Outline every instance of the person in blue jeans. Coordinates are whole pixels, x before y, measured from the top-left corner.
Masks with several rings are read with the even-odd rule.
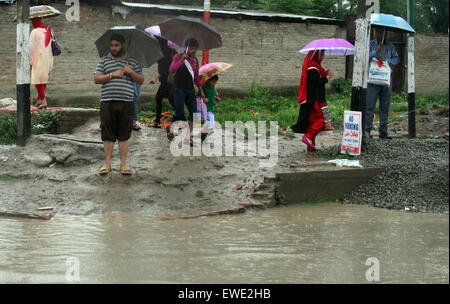
[[[137,122],[138,107],[139,99],[141,88],[141,84],[134,83],[134,94],[133,98],[134,106],[133,126],[133,130],[135,130],[137,131],[141,129]]]
[[[373,118],[378,96],[380,100],[379,107],[379,139],[392,139],[392,137],[388,136],[388,120],[389,110],[392,92],[392,78],[389,86],[377,85],[369,83],[367,89],[366,104],[364,120],[365,120],[364,127],[367,136],[371,137],[370,133],[373,127]],[[375,35],[376,39],[370,41],[369,63],[374,58],[380,61],[386,60],[390,67],[397,65],[400,61],[399,56],[395,49],[394,45],[386,40],[385,30],[376,27]]]
[[[193,128],[193,113],[197,111],[196,99],[196,95],[194,86],[197,86],[199,92],[201,97],[205,99],[205,96],[202,88],[201,79],[199,72],[200,67],[197,59],[195,55],[199,45],[198,41],[192,38],[187,40],[186,45],[186,51],[180,54],[175,55],[169,68],[169,72],[175,74],[173,88],[175,111],[172,121],[172,124],[181,121],[186,121],[184,109],[185,103],[187,107],[189,115],[187,119],[190,131],[186,133],[187,139],[188,141]],[[169,126],[167,131],[169,140],[174,138]],[[192,145],[192,140],[190,140],[190,144]]]

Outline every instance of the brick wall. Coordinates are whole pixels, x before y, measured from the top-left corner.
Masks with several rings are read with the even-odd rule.
[[[415,36],[415,64],[416,86],[416,92],[423,93],[441,93],[441,92],[449,89],[449,37],[444,35],[434,36],[427,36],[419,34]]]
[[[300,70],[304,56],[298,53],[299,49],[312,40],[320,38],[345,38],[346,28],[337,25],[256,20],[216,17],[212,16],[212,24],[222,33],[223,47],[211,51],[210,61],[224,61],[235,65],[230,70],[223,74],[217,86],[223,95],[247,93],[253,83],[263,81],[263,85],[285,94],[296,94],[300,77]],[[113,16],[111,8],[81,4],[81,22],[67,22],[64,16],[46,19],[46,23],[54,29],[59,43],[62,47],[62,55],[55,58],[55,64],[49,80],[47,94],[54,104],[63,104],[92,103],[99,98],[100,86],[93,84],[93,73],[99,59],[94,43],[96,39],[102,35],[107,28],[116,25],[132,25],[139,23],[147,27],[158,23],[172,16],[159,14],[146,10],[136,10],[131,12],[124,21],[120,14]],[[418,36],[417,42],[418,58],[416,74],[418,79],[417,90],[421,92],[436,92],[441,87],[448,84],[448,37],[437,37]],[[0,6],[0,97],[15,97],[15,58],[16,28],[12,20],[16,14],[16,5]],[[327,57],[324,61],[324,66],[333,70],[336,77],[345,77],[345,61],[343,57]],[[144,70],[146,81],[141,94],[145,99],[156,94],[157,86],[148,85],[148,80],[156,74],[156,64],[150,68]],[[429,44],[435,46],[431,54],[437,54],[428,59],[420,56],[430,53],[426,50]],[[68,8],[62,4],[53,5],[64,13]],[[37,94],[32,89],[32,98]],[[201,61],[201,51],[197,55]],[[442,74],[442,66],[446,72]]]

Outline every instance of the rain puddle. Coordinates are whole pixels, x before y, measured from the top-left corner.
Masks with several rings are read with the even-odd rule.
[[[415,214],[351,205],[322,203],[305,205],[293,205],[235,215],[206,217],[189,220],[160,221],[153,216],[129,213],[80,216],[57,216],[49,221],[42,221],[0,217],[0,283],[68,283],[77,278],[72,270],[79,266],[79,283],[371,283],[366,278],[366,273],[374,264],[366,265],[366,260],[379,262],[379,283],[449,283],[449,223],[448,214]]]

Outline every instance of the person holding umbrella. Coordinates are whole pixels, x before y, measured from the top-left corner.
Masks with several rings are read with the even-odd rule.
[[[100,114],[101,118],[101,136],[104,143],[105,163],[100,170],[99,174],[108,174],[111,170],[111,158],[115,141],[118,140],[120,155],[120,172],[124,175],[131,175],[131,170],[126,164],[126,159],[129,148],[129,141],[133,124],[134,104],[133,105],[134,91],[134,83],[142,84],[144,80],[142,73],[142,67],[136,60],[128,56],[125,49],[125,38],[121,34],[113,33],[109,39],[109,53],[100,59],[95,71],[94,82],[102,85]]]
[[[373,118],[378,96],[380,98],[379,109],[380,122],[379,123],[379,139],[392,139],[392,137],[388,136],[388,118],[390,103],[392,92],[392,79],[389,86],[380,85],[368,83],[367,88],[365,119],[365,126],[364,126],[366,134],[370,137],[370,133],[373,127]],[[369,62],[375,57],[380,62],[387,61],[390,67],[398,64],[400,60],[398,54],[395,49],[394,45],[386,40],[386,31],[381,28],[376,28],[375,33],[375,39],[370,41]]]
[[[164,56],[158,62],[158,74],[154,78],[150,80],[149,84],[155,84],[159,79],[160,85],[156,95],[156,114],[155,121],[150,127],[160,128],[160,124],[162,109],[162,102],[163,98],[168,98],[170,105],[175,109],[174,99],[173,98],[172,85],[168,81],[169,72],[169,68],[172,62],[173,58],[177,52],[173,48],[169,47],[168,42],[166,39],[156,36],[155,37],[159,43]]]
[[[188,109],[189,116],[188,119],[188,123],[190,132],[185,133],[189,136],[193,128],[193,113],[196,112],[196,96],[194,88],[195,83],[202,98],[205,99],[205,95],[202,88],[201,78],[199,72],[199,65],[198,60],[195,56],[199,45],[198,40],[191,38],[186,41],[186,51],[181,54],[177,54],[174,56],[168,72],[175,74],[174,85],[174,92],[175,114],[171,123],[178,121],[187,121],[184,112],[184,108],[185,102]],[[173,133],[168,131],[168,137],[173,139]],[[190,144],[193,144],[191,139]]]
[[[39,108],[47,108],[47,102],[45,92],[49,75],[53,67],[53,55],[59,55],[59,53],[53,53],[52,40],[54,40],[53,34],[51,28],[47,26],[43,23],[42,18],[53,17],[61,15],[61,12],[50,6],[46,5],[30,6],[30,18],[34,28],[30,34],[29,47],[31,74],[31,79],[30,83],[35,85],[38,95],[36,103],[33,104]]]
[[[31,84],[35,86],[38,94],[36,103],[34,104],[39,108],[47,108],[47,102],[45,92],[48,81],[49,75],[53,67],[53,56],[51,42],[52,38],[51,29],[45,25],[40,17],[36,17],[31,20],[34,28],[31,32],[30,37],[30,42],[29,46],[31,70]]]
[[[315,138],[319,133],[330,126],[326,126],[325,122],[329,113],[324,113],[324,109],[328,110],[325,95],[325,85],[333,75],[332,71],[324,69],[321,64],[325,54],[324,50],[309,51],[303,63],[298,98],[298,103],[301,105],[298,123],[292,128],[301,133],[305,133],[301,141],[306,144],[308,152],[315,152],[320,150],[316,147]]]

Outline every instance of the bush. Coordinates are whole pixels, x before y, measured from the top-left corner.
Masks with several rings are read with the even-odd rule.
[[[350,96],[352,91],[352,79],[339,78],[332,80],[332,85],[336,90],[338,93],[346,96]]]
[[[16,143],[17,133],[17,123],[16,112],[2,112],[4,111],[0,112],[0,144],[14,144]]]
[[[57,128],[59,121],[59,114],[53,112],[47,111],[41,111],[32,115],[32,129],[31,131],[33,135],[42,134],[56,134]],[[17,140],[17,112],[0,112],[0,144],[15,144]]]
[[[32,117],[32,134],[36,135],[39,134],[56,134],[59,121],[59,114],[49,111],[42,111],[35,114]]]

